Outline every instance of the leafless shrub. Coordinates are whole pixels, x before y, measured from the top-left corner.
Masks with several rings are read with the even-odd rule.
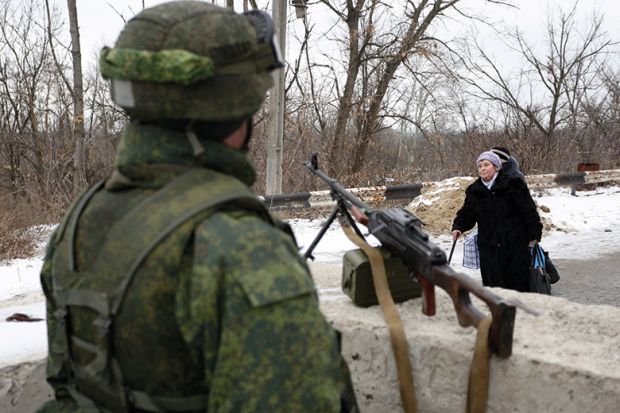
[[[43,222],[33,206],[23,205],[18,206],[10,205],[14,207],[0,210],[0,261],[19,258],[29,258],[36,254],[41,252],[39,248],[45,237],[49,235],[49,227],[33,224]]]

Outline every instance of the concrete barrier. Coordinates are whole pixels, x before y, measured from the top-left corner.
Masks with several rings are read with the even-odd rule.
[[[512,356],[507,360],[493,356],[490,362],[490,380],[488,412],[532,412],[597,413],[620,411],[620,308],[603,305],[581,305],[562,298],[520,293],[494,288],[495,293],[509,299],[518,299],[541,314],[537,317],[517,309]],[[463,328],[458,325],[450,299],[442,290],[437,289],[437,316],[427,317],[421,313],[421,298],[398,305],[409,342],[419,413],[464,412],[468,377],[476,331],[472,328]],[[321,309],[333,325],[343,333],[343,352],[350,366],[361,411],[367,413],[401,412],[396,371],[388,335],[379,307],[364,309],[355,307],[346,296],[337,293],[336,280],[340,280],[340,264],[311,265],[321,296]],[[474,296],[473,301],[478,308],[487,310]]]
[[[335,205],[335,203],[332,199],[330,190],[324,190],[320,191],[306,192],[290,194],[258,196],[270,209],[289,209],[319,207]],[[387,200],[404,199],[411,200],[419,195],[424,184],[416,183],[391,186],[379,186],[355,188],[350,188],[349,191],[364,201],[368,203],[382,202]]]
[[[538,189],[559,186],[574,186],[582,184],[598,184],[610,182],[620,182],[620,170],[605,170],[601,171],[573,172],[570,173],[556,174],[531,175],[526,177],[526,181],[531,189]]]

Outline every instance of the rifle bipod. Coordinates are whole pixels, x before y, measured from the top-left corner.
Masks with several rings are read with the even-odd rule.
[[[365,240],[365,238],[355,223],[354,219],[344,204],[345,201],[339,200],[334,208],[330,214],[327,220],[309,246],[302,257],[306,260],[309,259],[314,260],[312,253],[317,244],[318,244],[340,212],[344,217],[345,217],[357,235],[363,240]]]

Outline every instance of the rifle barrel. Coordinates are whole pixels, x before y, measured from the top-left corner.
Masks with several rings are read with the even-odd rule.
[[[334,179],[325,174],[324,172],[313,165],[312,162],[308,161],[304,163],[311,172],[319,177],[329,185],[332,191],[332,197],[344,199],[364,212],[369,211],[370,207],[358,198],[352,194],[338,182]]]

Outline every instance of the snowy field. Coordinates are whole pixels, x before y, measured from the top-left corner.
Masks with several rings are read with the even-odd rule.
[[[551,253],[552,259],[578,259],[589,260],[613,252],[620,251],[620,187],[615,186],[590,191],[578,192],[576,196],[571,196],[568,188],[552,189],[535,196],[536,203],[549,207],[550,212],[542,214],[560,229],[543,235],[542,246]],[[42,254],[34,258],[8,261],[0,263],[0,367],[43,358],[47,351],[45,322],[6,322],[6,318],[15,313],[24,313],[32,317],[45,318],[44,300],[39,281],[39,274],[42,263]],[[314,251],[315,261],[339,263],[345,250],[355,248],[346,238],[335,222]],[[322,225],[323,220],[296,220],[290,221],[303,252],[310,244]],[[479,271],[464,269],[462,265],[462,244],[459,240],[452,259],[453,268],[480,280]],[[452,243],[450,234],[442,234],[431,238],[448,254]]]

